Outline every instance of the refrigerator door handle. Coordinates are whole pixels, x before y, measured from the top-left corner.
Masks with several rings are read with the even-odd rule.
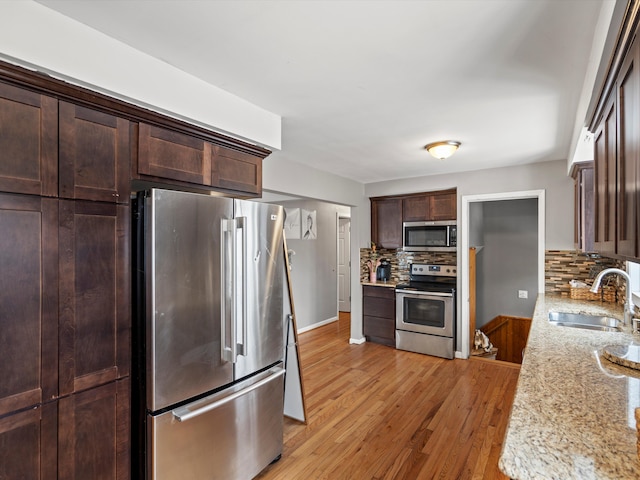
[[[239,262],[242,265],[240,269],[241,271],[241,314],[242,342],[237,345],[237,354],[247,356],[247,331],[248,327],[247,320],[247,265],[248,261],[247,240],[247,217],[236,217],[236,222],[237,228],[241,230],[242,234],[241,239],[241,252]]]
[[[221,274],[222,276],[221,287],[221,356],[224,361],[231,362],[235,362],[236,356],[236,340],[234,324],[232,323],[235,316],[235,303],[234,299],[235,281],[235,270],[232,266],[235,259],[235,221],[232,219],[222,219],[221,224],[221,257],[222,263]],[[230,335],[230,344],[227,343],[227,331]],[[230,312],[226,311],[230,308]]]
[[[285,369],[277,367],[272,370],[271,375],[253,384],[248,387],[233,393],[223,398],[206,405],[195,410],[190,410],[187,406],[183,406],[172,411],[174,417],[178,422],[183,422],[199,416],[215,409],[238,398],[247,394],[284,375]]]

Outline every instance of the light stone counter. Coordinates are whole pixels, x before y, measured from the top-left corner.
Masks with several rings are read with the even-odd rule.
[[[633,410],[640,406],[640,372],[616,365],[601,357],[597,351],[608,345],[625,345],[635,339],[640,344],[640,335],[632,335],[628,326],[624,332],[602,332],[550,325],[547,319],[550,310],[582,313],[603,314],[622,319],[622,308],[611,304],[573,300],[566,297],[540,295],[537,301],[509,422],[499,463],[500,469],[511,478],[519,480],[536,479],[588,480],[593,479],[640,479],[640,464],[636,444],[636,423]]]
[[[363,281],[362,280],[361,285],[372,286],[382,287],[395,288],[396,284],[395,282],[391,281],[383,282],[385,281],[380,280],[376,282],[369,282]]]

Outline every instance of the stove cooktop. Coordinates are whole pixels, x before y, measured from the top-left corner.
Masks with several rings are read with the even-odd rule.
[[[457,282],[457,275],[456,266],[445,265],[412,264],[410,267],[410,278],[409,282],[396,285],[396,289],[426,291],[447,292],[455,289]]]

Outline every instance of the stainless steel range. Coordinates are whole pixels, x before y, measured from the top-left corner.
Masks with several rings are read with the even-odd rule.
[[[396,285],[396,348],[450,359],[454,358],[455,346],[456,301],[455,297],[457,277],[456,267],[448,265],[411,264],[410,269],[410,282]]]

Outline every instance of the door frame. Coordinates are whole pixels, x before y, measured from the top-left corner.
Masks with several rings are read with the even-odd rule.
[[[340,294],[339,270],[340,248],[340,240],[339,236],[340,224],[340,220],[349,220],[349,226],[348,233],[349,239],[349,243],[351,246],[351,217],[336,212],[336,278],[337,282],[336,291],[336,298],[337,308],[336,315],[339,319],[340,305],[340,300],[339,302]],[[351,288],[351,276],[353,272],[351,270],[351,248],[349,248],[346,253],[348,257],[349,266],[348,270],[350,276],[348,284],[350,301],[349,300],[350,308],[349,312],[351,312],[352,289]]]
[[[460,260],[459,265],[461,273],[458,277],[458,290],[460,294],[458,298],[458,310],[461,314],[459,320],[461,344],[457,346],[456,357],[461,358],[469,358],[470,352],[470,338],[469,323],[470,319],[469,300],[469,208],[471,203],[533,198],[537,199],[538,211],[538,293],[544,293],[545,289],[545,207],[545,189],[539,190],[522,191],[462,196],[461,215],[462,236],[458,235],[461,240],[461,245],[458,253]]]

